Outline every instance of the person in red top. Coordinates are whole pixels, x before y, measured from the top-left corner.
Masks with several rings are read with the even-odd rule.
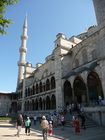
[[[74,122],[73,120],[75,131],[75,133],[78,134],[80,133],[80,123],[78,119],[79,118],[75,118]]]
[[[75,129],[75,133],[80,133],[80,123],[78,119],[79,118],[75,118],[74,125]]]
[[[50,136],[52,136],[53,130],[53,128],[52,121],[49,121],[49,132]]]

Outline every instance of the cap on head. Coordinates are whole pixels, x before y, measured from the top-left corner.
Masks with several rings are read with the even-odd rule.
[[[45,120],[47,118],[44,116],[42,116],[42,119]]]

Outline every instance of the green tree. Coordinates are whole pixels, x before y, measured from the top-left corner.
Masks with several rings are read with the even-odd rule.
[[[9,24],[13,22],[11,19],[8,19],[4,17],[4,15],[6,12],[6,7],[10,5],[14,5],[13,4],[18,2],[18,0],[0,0],[0,34],[6,34],[7,32],[6,33],[5,28],[8,28]]]

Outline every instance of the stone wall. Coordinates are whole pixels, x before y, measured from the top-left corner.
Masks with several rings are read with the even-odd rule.
[[[95,107],[85,107],[84,110],[87,114],[89,118],[90,118],[95,121],[98,125],[103,126],[105,126],[105,106],[97,106]]]

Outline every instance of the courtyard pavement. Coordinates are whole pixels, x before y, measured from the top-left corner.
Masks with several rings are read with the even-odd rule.
[[[88,128],[85,130],[81,129],[81,133],[78,135],[75,134],[73,128],[69,127],[65,127],[65,128],[63,131],[60,126],[56,128],[54,128],[53,132],[54,130],[53,136],[48,136],[48,140],[105,140],[105,128],[100,127]],[[31,132],[30,136],[26,136],[24,132],[24,128],[22,128],[20,135],[20,137],[17,137],[16,134],[17,131],[14,125],[13,124],[5,123],[0,123],[0,140],[43,140],[40,125],[39,127],[39,123],[36,123],[38,124],[34,126],[33,124],[31,127]]]

